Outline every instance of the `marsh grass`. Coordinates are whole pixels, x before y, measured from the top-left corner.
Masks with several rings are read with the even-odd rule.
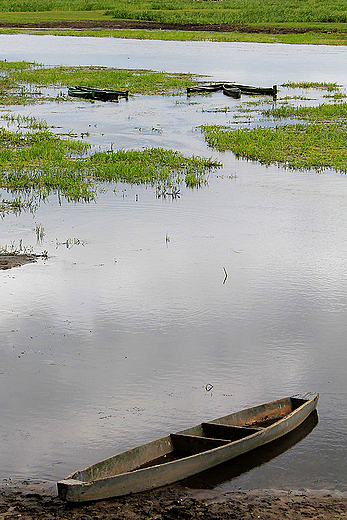
[[[2,217],[8,213],[12,213],[17,215],[24,211],[31,211],[33,207],[33,202],[26,201],[21,198],[23,197],[18,196],[11,199],[7,199],[0,197],[0,217]]]
[[[306,89],[315,89],[326,90],[330,92],[338,92],[340,89],[340,85],[338,85],[335,81],[334,83],[328,82],[286,82],[281,85],[281,86],[294,89],[299,89],[297,88]]]
[[[347,121],[347,102],[339,102],[337,103],[324,103],[314,107],[298,106],[300,107],[285,106],[263,110],[263,115],[267,117],[272,117],[275,119],[281,119],[290,118],[301,119],[311,121],[323,121],[330,122],[336,120],[346,123]]]
[[[198,157],[187,157],[177,152],[157,148],[138,150],[99,151],[92,153],[86,140],[78,140],[72,132],[65,136],[54,134],[45,121],[41,121],[31,117],[21,117],[8,113],[1,117],[8,126],[0,128],[0,187],[16,195],[25,193],[29,207],[34,207],[31,201],[42,200],[53,191],[70,200],[81,200],[88,201],[95,198],[101,183],[112,182],[144,183],[160,186],[159,192],[169,194],[175,199],[179,196],[181,183],[191,188],[196,188],[206,184],[208,171],[221,165],[215,161]],[[47,68],[35,63],[19,62],[11,63],[0,61],[0,74],[4,83],[2,103],[24,103],[27,94],[32,88],[81,84],[103,88],[115,88],[143,94],[166,94],[179,91],[194,82],[194,76],[190,74],[171,74],[140,70],[134,71],[93,67],[59,67]],[[19,197],[10,204],[4,202],[0,208],[3,213],[9,209],[20,211],[27,208],[26,204]],[[160,128],[153,127],[152,131],[161,132]],[[88,133],[82,133],[81,138],[88,137]]]
[[[211,126],[203,126],[202,130],[208,145],[221,151],[232,150],[236,157],[257,161],[264,165],[275,164],[291,169],[304,170],[313,169],[317,171],[322,171],[329,168],[342,173],[347,173],[347,103],[339,100],[334,103],[325,103],[311,107],[304,106],[294,107],[286,105],[278,108],[274,107],[270,109],[260,110],[260,116],[270,118],[277,121],[282,120],[285,124],[272,127],[257,126],[251,129],[239,129],[233,130],[229,127]],[[296,124],[290,123],[294,118],[307,122]]]
[[[192,2],[188,0],[144,0],[140,2],[128,0],[126,1],[114,1],[115,8],[106,12],[117,19],[128,19],[145,20],[161,22],[186,23],[241,23],[245,24],[260,23],[265,23],[269,24],[278,23],[347,23],[347,5],[346,0],[333,1],[329,0],[325,3],[316,3],[304,4],[299,0],[286,0],[282,2],[278,0],[248,0],[244,2],[240,0],[221,0],[212,3],[202,0],[196,0]]]
[[[322,125],[306,125],[278,126],[274,128],[237,129],[233,131],[220,129],[211,127],[203,129],[208,144],[220,150],[232,150],[237,157],[258,161],[262,164],[278,164],[290,169],[304,170],[313,169],[320,171],[330,168],[343,173],[347,173],[347,129],[344,125],[334,124],[329,126]]]
[[[206,178],[210,170],[222,166],[217,161],[195,156],[187,157],[178,152],[157,148],[147,148],[143,150],[114,150],[91,152],[89,144],[84,141],[58,136],[48,129],[31,129],[11,131],[0,127],[0,188],[5,189],[14,194],[24,193],[45,198],[53,191],[69,200],[80,201],[89,201],[95,198],[101,183],[126,182],[132,184],[160,184],[169,187],[185,183],[187,187],[198,187],[208,182]],[[4,209],[9,207],[6,203],[2,203]],[[18,209],[24,207],[20,203]],[[32,120],[30,125],[35,126]]]
[[[41,87],[54,87],[58,88],[79,85],[109,89],[128,90],[133,94],[170,94],[181,91],[192,85],[198,78],[192,74],[156,72],[157,71],[117,69],[102,67],[68,67],[64,66],[52,67],[45,67],[40,64],[24,62],[9,63],[4,61],[0,61],[0,77],[2,93],[1,104],[14,104],[17,97],[17,104],[33,103],[39,100],[37,88]],[[59,94],[58,98],[63,101],[70,99]],[[52,100],[52,98],[45,96],[41,100]]]
[[[21,238],[18,242],[16,241],[12,241],[8,244],[0,245],[0,255],[13,255],[13,256],[21,254],[33,254],[33,247],[29,245],[30,246],[25,246],[22,239]]]

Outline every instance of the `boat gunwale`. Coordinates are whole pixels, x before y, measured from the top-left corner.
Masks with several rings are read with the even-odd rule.
[[[319,394],[315,393],[296,408],[269,426],[256,430],[248,436],[208,450],[204,452],[188,455],[180,459],[166,462],[148,467],[144,468],[138,468],[89,481],[84,481],[76,479],[76,475],[80,474],[101,463],[114,458],[105,459],[82,470],[75,472],[64,479],[58,482],[58,490],[60,485],[72,486],[76,489],[77,485],[81,489],[92,485],[119,479],[135,473],[139,476],[145,472],[154,472],[162,467],[169,467],[180,464],[183,466],[186,461],[193,461],[198,458],[206,458],[210,455],[211,459],[214,454],[226,452],[234,446],[236,450],[239,445],[249,443],[258,437],[268,437],[268,439],[260,443],[252,448],[243,450],[238,454],[241,454],[268,443],[286,434],[285,433],[272,436],[271,434],[275,429],[284,430],[280,427],[286,422],[291,422],[292,417],[298,415],[303,409],[308,407],[312,408],[302,419],[298,424],[294,424],[286,433],[288,433],[298,427],[315,409],[319,398]],[[219,424],[213,421],[220,421],[231,416],[245,412],[255,410],[262,406],[269,407],[269,405],[294,398],[301,398],[298,396],[291,396],[266,403],[242,410],[211,421],[203,421],[212,424]],[[172,439],[169,435],[151,442],[143,444],[144,447],[152,443],[165,441]],[[232,455],[224,460],[231,460],[234,456]],[[179,432],[179,434],[184,434],[185,429]],[[83,501],[83,498],[75,500],[76,501]],[[217,462],[214,466],[218,465],[221,462]],[[117,454],[113,457],[116,457],[121,454]]]

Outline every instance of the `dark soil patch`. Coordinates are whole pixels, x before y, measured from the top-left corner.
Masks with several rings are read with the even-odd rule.
[[[167,488],[145,493],[87,504],[74,506],[65,504],[55,496],[55,490],[52,485],[50,491],[39,486],[35,488],[28,486],[26,490],[4,489],[0,490],[0,517],[9,520],[17,519],[26,520],[52,519],[77,520],[113,520],[117,519],[128,520],[138,519],[167,520],[192,519],[211,520],[251,520],[259,518],[263,520],[279,520],[285,518],[299,520],[303,519],[330,520],[347,518],[347,495],[343,493],[325,491],[305,492],[271,491],[256,491],[223,493],[218,491],[190,490],[183,488]]]
[[[0,270],[4,270],[22,266],[28,263],[36,262],[37,258],[37,255],[31,254],[0,254]]]
[[[35,23],[12,23],[0,22],[0,28],[46,29],[87,29],[91,30],[134,29],[159,30],[194,31],[225,32],[257,33],[272,34],[304,34],[309,32],[324,33],[347,32],[347,30],[339,29],[331,29],[316,27],[288,28],[268,26],[250,26],[242,24],[192,24],[164,23],[140,21],[120,20],[108,21],[76,21],[72,22],[66,21],[39,22]]]

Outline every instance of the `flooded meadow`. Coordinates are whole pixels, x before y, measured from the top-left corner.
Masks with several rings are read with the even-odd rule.
[[[219,92],[209,96],[132,96],[117,103],[90,102],[79,99],[1,108],[0,116],[8,113],[45,120],[55,133],[66,133],[87,141],[96,150],[160,147],[216,160],[223,164],[209,173],[206,184],[195,190],[181,184],[179,193],[160,192],[157,186],[116,182],[99,184],[95,201],[73,203],[53,193],[27,211],[3,214],[0,224],[0,246],[22,245],[37,253],[48,252],[32,264],[0,272],[0,382],[2,401],[0,416],[1,479],[30,479],[59,480],[72,472],[118,452],[227,413],[284,396],[311,391],[319,391],[318,420],[309,423],[283,446],[278,445],[185,483],[190,486],[215,487],[226,490],[261,488],[347,490],[346,457],[346,384],[347,240],[347,176],[333,171],[295,171],[236,158],[232,152],[220,152],[208,146],[199,126],[209,124],[251,128],[260,123],[250,96],[235,101]],[[209,79],[279,87],[278,104],[288,96],[312,105],[322,102],[322,91],[280,87],[284,81],[328,81],[347,87],[345,48],[256,44],[197,42],[167,42],[0,34],[0,59],[36,61],[48,65],[93,65],[203,74]],[[265,108],[274,105],[272,98],[260,99]]]

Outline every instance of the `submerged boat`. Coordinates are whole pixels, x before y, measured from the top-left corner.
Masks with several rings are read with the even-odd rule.
[[[239,88],[223,85],[223,94],[236,99],[240,99],[241,97],[241,91]]]
[[[257,87],[231,83],[233,84],[224,84],[224,87],[229,88],[238,88],[243,94],[258,95],[269,95],[275,97],[277,96],[278,89],[276,84],[271,87]]]
[[[201,472],[278,439],[300,426],[316,408],[319,395],[307,393],[284,398],[237,412],[170,435],[119,454],[74,473],[57,483],[59,498],[69,502],[82,502],[98,500],[140,492],[170,484]]]
[[[223,84],[221,83],[216,83],[218,84],[205,85],[201,86],[187,87],[187,93],[209,93],[219,91],[223,89]]]
[[[74,97],[78,97],[86,99],[106,101],[117,101],[119,97],[122,97],[128,99],[128,91],[112,90],[92,88],[90,87],[77,86],[73,87],[68,87],[68,95]]]
[[[238,84],[232,83],[216,83],[214,84],[206,85],[190,87],[187,88],[187,94],[196,93],[210,93],[220,91],[222,90],[225,95],[239,99],[241,96],[241,94],[256,95],[269,95],[275,98],[277,97],[278,88],[276,84],[271,87],[258,87]]]

